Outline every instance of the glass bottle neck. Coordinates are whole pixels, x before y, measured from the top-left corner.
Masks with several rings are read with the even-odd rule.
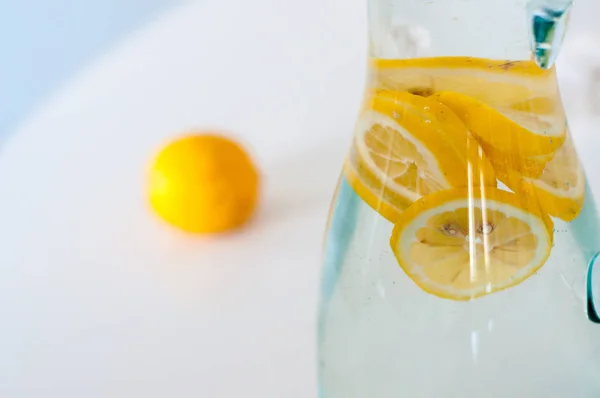
[[[541,41],[553,39],[562,41],[562,28],[559,33],[556,28],[564,25],[563,21],[572,0],[382,0],[369,0],[369,52],[372,57],[381,58],[413,58],[443,56],[467,56],[492,59],[529,60],[536,54],[536,38]],[[552,45],[544,42],[541,47],[549,47],[552,51]],[[536,36],[536,15],[538,15],[537,32],[544,31]]]

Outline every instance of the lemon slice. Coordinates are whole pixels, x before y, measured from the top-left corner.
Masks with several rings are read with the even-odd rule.
[[[501,151],[484,142],[479,142],[495,170],[497,178],[508,186],[511,185],[510,180],[515,174],[519,177],[527,177],[536,178],[540,176],[548,163],[554,157],[554,153],[528,157],[522,157],[517,154],[508,152]]]
[[[555,69],[543,70],[532,61],[513,61],[495,60],[467,57],[432,57],[400,60],[388,59],[374,59],[370,60],[371,86],[379,88],[406,91],[426,96],[443,91],[453,91],[467,95],[489,104],[509,107],[515,104],[528,102],[533,99],[543,102],[553,102],[552,98],[557,98],[558,89]]]
[[[456,188],[451,190],[439,192],[421,199],[404,212],[395,226],[391,240],[392,249],[400,265],[411,279],[421,288],[427,292],[443,298],[455,300],[469,300],[496,292],[516,285],[524,281],[543,266],[550,254],[553,240],[553,225],[551,219],[536,206],[534,202],[510,192],[488,187],[483,189]]]
[[[360,197],[372,208],[379,214],[391,221],[398,219],[400,215],[409,205],[404,198],[393,195],[393,192],[387,192],[382,183],[375,179],[365,181],[357,172],[351,161],[348,160],[344,163],[343,172],[349,184]]]
[[[370,96],[357,124],[355,137],[349,160],[351,167],[347,167],[348,180],[358,194],[374,209],[393,222],[399,212],[424,195],[457,186],[482,185],[495,186],[496,180],[493,168],[477,142],[469,136],[466,127],[447,107],[432,100],[405,92],[392,92],[382,91]],[[394,212],[381,212],[382,203],[395,208]]]
[[[566,135],[566,119],[560,107],[553,113],[537,113],[506,107],[492,107],[472,97],[454,92],[442,92],[431,97],[452,109],[478,139],[489,146],[501,151],[523,157],[533,157],[551,154],[564,143]]]
[[[564,144],[556,153],[554,157],[546,166],[538,178],[522,177],[521,184],[517,185],[514,180],[519,176],[513,176],[507,185],[516,192],[522,191],[537,198],[542,208],[553,216],[569,222],[575,219],[580,213],[584,204],[585,192],[585,175],[572,140],[569,136]]]

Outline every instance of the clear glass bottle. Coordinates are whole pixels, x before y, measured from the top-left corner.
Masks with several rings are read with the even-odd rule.
[[[557,397],[600,398],[600,319],[596,310],[600,293],[600,270],[593,272],[600,241],[596,207],[568,130],[553,64],[558,54],[570,6],[570,1],[480,0],[369,0],[370,60],[364,102],[331,211],[325,245],[319,328],[320,398]]]

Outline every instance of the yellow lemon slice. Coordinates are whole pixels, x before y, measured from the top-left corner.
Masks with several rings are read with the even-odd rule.
[[[551,219],[536,206],[534,202],[507,191],[488,187],[481,189],[457,188],[436,193],[422,198],[405,211],[397,221],[390,243],[400,265],[409,277],[424,291],[443,298],[455,300],[469,300],[496,292],[516,285],[524,281],[543,266],[550,254],[553,241],[553,225]]]
[[[512,108],[494,107],[486,104],[472,97],[454,92],[442,92],[431,97],[444,104],[453,110],[479,140],[496,149],[504,152],[514,154],[520,157],[532,157],[551,154],[564,143],[566,135],[566,120],[562,109],[550,114],[544,113],[537,113],[519,110]]]
[[[541,69],[532,61],[515,61],[495,60],[467,57],[432,57],[400,60],[388,59],[374,59],[370,60],[371,86],[379,88],[410,92],[426,96],[443,91],[454,91],[470,96],[489,104],[508,107],[522,102],[526,103],[531,100],[546,102],[558,97],[558,88],[554,69],[546,70]]]
[[[585,175],[574,145],[569,136],[565,143],[556,153],[554,157],[546,166],[539,177],[535,178],[527,177],[522,177],[519,186],[515,182],[518,175],[511,178],[507,185],[516,192],[522,191],[537,198],[542,208],[553,216],[569,222],[575,219],[580,213],[584,204],[585,192]]]
[[[540,97],[530,98],[524,101],[517,102],[510,105],[509,107],[515,110],[525,112],[529,112],[537,114],[548,115],[558,112],[562,111],[563,105],[558,92],[556,92],[554,97]]]
[[[508,152],[501,151],[484,142],[480,142],[480,144],[494,168],[498,179],[507,185],[510,185],[510,180],[515,174],[521,177],[529,177],[536,178],[540,176],[548,163],[554,157],[554,153],[529,157],[522,157],[517,154]]]
[[[346,169],[348,180],[358,194],[373,208],[392,222],[402,210],[423,196],[455,186],[484,185],[495,186],[496,180],[493,168],[477,142],[469,136],[466,127],[447,107],[432,100],[405,92],[391,92],[383,91],[369,97],[364,110],[357,123],[354,142]],[[383,204],[396,211],[382,211]]]
[[[405,199],[387,191],[382,183],[375,179],[366,181],[361,178],[350,160],[348,160],[344,163],[343,172],[349,184],[360,197],[372,208],[379,214],[391,221],[398,219],[400,215],[409,205]]]

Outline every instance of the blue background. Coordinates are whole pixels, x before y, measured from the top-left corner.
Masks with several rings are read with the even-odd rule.
[[[71,76],[125,36],[181,2],[176,0],[0,0],[0,139],[6,138],[31,111]]]

